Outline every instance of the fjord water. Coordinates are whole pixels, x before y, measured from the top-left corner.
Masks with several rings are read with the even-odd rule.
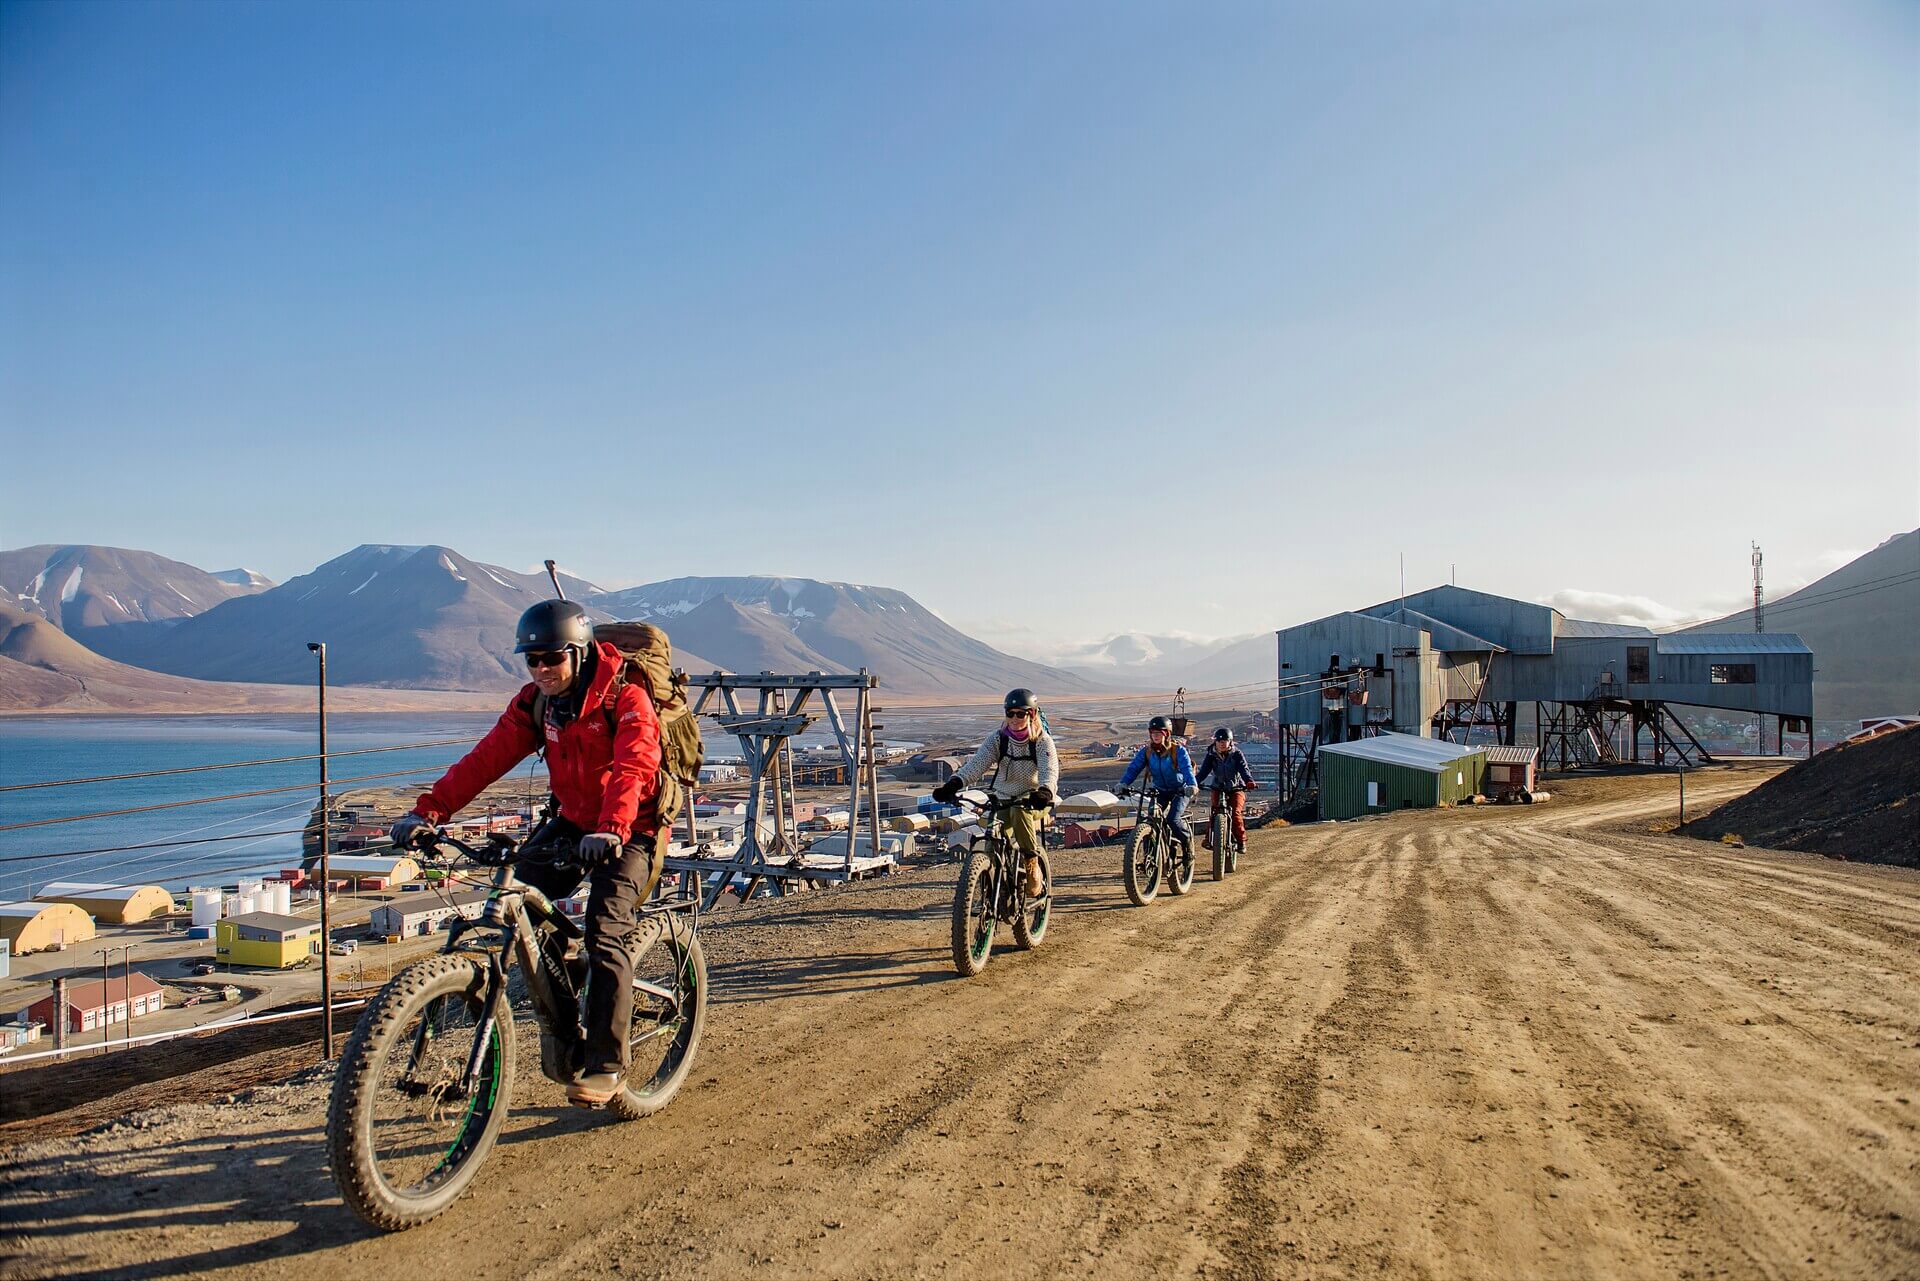
[[[295,791],[0,832],[0,902],[24,898],[51,881],[162,885],[172,889],[230,883],[241,875],[290,866],[301,853],[300,830],[317,804],[318,760],[297,761],[101,783],[0,793],[0,827],[285,787]],[[319,739],[314,716],[236,716],[34,717],[0,718],[0,786],[315,755]],[[423,788],[495,722],[494,714],[331,714],[328,725],[330,755],[373,748],[404,748],[331,760],[333,780],[407,772],[358,787]],[[705,733],[707,759],[737,759],[738,740],[709,728]],[[530,758],[514,771],[532,798],[545,797],[544,770]],[[802,746],[831,743],[831,736],[818,726],[794,740]],[[123,847],[214,838],[237,838],[132,850]],[[405,748],[404,744],[459,740],[433,748]]]
[[[0,793],[0,826],[299,785],[301,790],[0,833],[0,901],[27,897],[30,889],[56,880],[184,886],[228,882],[244,872],[286,866],[299,855],[301,829],[317,801],[318,761],[306,760],[160,777]],[[317,724],[312,716],[230,716],[61,717],[0,718],[0,786],[310,755],[318,751]],[[328,717],[331,753],[452,739],[473,741],[493,723],[493,715],[344,714]],[[415,770],[411,775],[364,786],[423,786],[464,749],[453,745],[345,757],[331,762],[335,779]],[[241,837],[209,843],[53,857],[43,856],[208,837]]]

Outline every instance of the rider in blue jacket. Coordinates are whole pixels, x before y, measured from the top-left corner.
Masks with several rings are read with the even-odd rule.
[[[1170,718],[1156,715],[1148,722],[1149,742],[1134,755],[1118,786],[1123,793],[1144,770],[1147,783],[1168,803],[1167,822],[1177,841],[1184,845],[1190,844],[1190,834],[1185,822],[1185,813],[1188,802],[1199,790],[1187,748],[1173,739]]]

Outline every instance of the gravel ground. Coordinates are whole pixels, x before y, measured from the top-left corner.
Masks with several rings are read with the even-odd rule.
[[[1900,1277],[1920,1274],[1920,874],[1652,834],[1672,810],[1671,778],[1648,776],[1561,785],[1546,806],[1464,810],[1255,832],[1240,876],[1138,910],[1123,898],[1113,849],[1062,854],[1054,931],[1036,953],[999,952],[979,979],[956,979],[946,951],[952,868],[925,869],[874,887],[750,908],[705,924],[714,988],[709,1034],[687,1090],[661,1115],[630,1125],[568,1110],[523,1040],[514,1116],[473,1191],[438,1221],[398,1237],[370,1233],[342,1207],[326,1174],[321,1129],[328,1074],[319,1068],[223,1099],[155,1106],[87,1132],[0,1151],[0,1276],[811,1277]],[[1765,774],[1703,771],[1689,779],[1689,803],[1737,795]]]

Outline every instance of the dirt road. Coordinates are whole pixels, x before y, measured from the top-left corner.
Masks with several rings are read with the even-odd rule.
[[[322,1165],[320,1073],[228,1102],[148,1111],[105,1131],[5,1152],[3,1274],[397,1277],[756,1276],[1652,1277],[1920,1275],[1920,874],[1646,835],[1645,814],[1670,808],[1669,779],[1574,784],[1538,808],[1462,811],[1255,834],[1241,876],[1136,910],[1124,901],[1111,849],[1062,856],[1062,911],[1040,952],[998,954],[978,980],[954,979],[945,950],[951,871],[929,871],[877,888],[781,904],[708,923],[716,1003],[695,1080],[665,1114],[627,1127],[568,1111],[523,1047],[515,1118],[472,1195],[436,1223],[398,1238],[370,1235],[339,1206]],[[1756,775],[1697,776],[1689,803],[1750,787]]]

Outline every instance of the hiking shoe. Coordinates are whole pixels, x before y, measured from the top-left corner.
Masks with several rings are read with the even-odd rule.
[[[1026,865],[1025,880],[1025,892],[1029,898],[1039,898],[1044,894],[1046,887],[1038,860],[1033,860]]]
[[[577,1107],[592,1109],[605,1107],[620,1090],[623,1084],[621,1074],[617,1072],[598,1072],[584,1075],[568,1084],[567,1095],[569,1103]]]

